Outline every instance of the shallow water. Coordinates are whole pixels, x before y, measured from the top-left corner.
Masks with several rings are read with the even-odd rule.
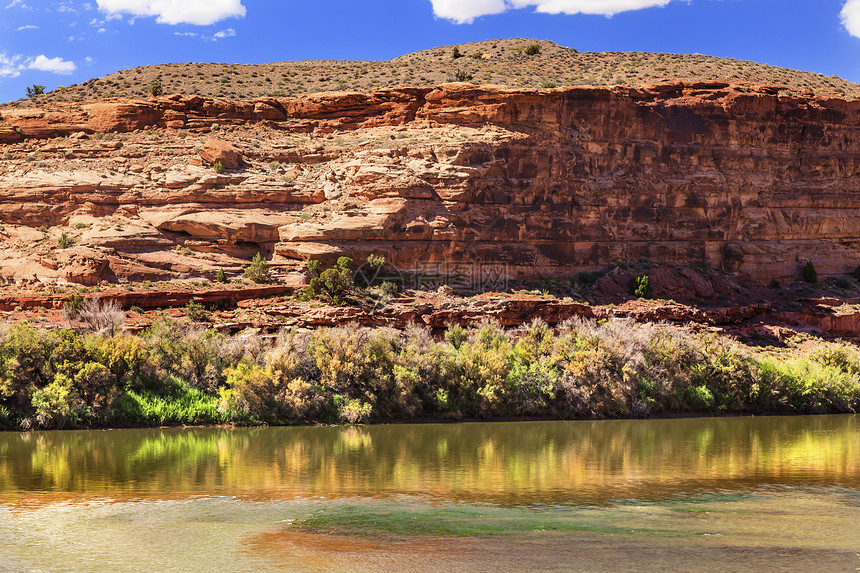
[[[860,562],[860,417],[822,416],[619,421],[529,422],[357,427],[129,430],[0,434],[0,571],[454,571],[805,570],[858,571]]]

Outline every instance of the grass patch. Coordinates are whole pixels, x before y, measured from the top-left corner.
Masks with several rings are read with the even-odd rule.
[[[354,535],[384,537],[472,537],[548,531],[559,532],[590,532],[608,534],[641,534],[682,535],[674,531],[625,527],[593,522],[575,510],[560,511],[556,508],[545,510],[534,508],[503,508],[472,504],[440,507],[428,506],[404,510],[401,506],[381,507],[376,503],[373,509],[354,505],[330,507],[319,511],[304,519],[295,522],[292,526],[304,532],[334,535]]]

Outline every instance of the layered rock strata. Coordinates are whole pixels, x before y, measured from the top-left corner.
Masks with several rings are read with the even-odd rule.
[[[780,96],[778,87],[746,88],[715,83],[674,83],[642,89],[577,87],[533,90],[454,84],[423,88],[385,89],[370,93],[328,93],[244,103],[181,96],[0,111],[0,212],[3,277],[16,281],[120,282],[214,275],[218,267],[236,273],[252,254],[262,251],[284,275],[297,270],[305,259],[383,255],[404,282],[419,274],[476,286],[521,277],[564,276],[639,257],[666,264],[708,265],[764,282],[794,278],[810,259],[821,276],[846,273],[860,262],[860,101]],[[234,170],[216,174],[198,152],[215,137],[242,155]],[[59,249],[63,235],[73,242]]]

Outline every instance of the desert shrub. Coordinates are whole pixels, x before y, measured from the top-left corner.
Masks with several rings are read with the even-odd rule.
[[[237,339],[230,339],[213,330],[184,326],[169,318],[161,318],[153,323],[145,334],[144,338],[150,358],[149,365],[154,369],[150,374],[150,380],[156,383],[155,388],[162,386],[174,377],[191,387],[214,394],[226,379],[226,370],[240,361],[244,355],[245,350]]]
[[[223,174],[227,171],[225,167],[221,161],[216,161],[213,166],[213,170],[214,170],[216,174]]]
[[[78,421],[81,402],[73,388],[70,380],[65,377],[59,377],[46,386],[35,390],[32,396],[32,404],[34,411],[34,420],[27,420],[24,424],[26,428],[36,427],[47,428],[63,428],[68,424]]]
[[[820,345],[810,353],[810,358],[821,365],[834,367],[842,371],[856,376],[860,375],[860,351],[853,345],[846,343],[826,343]]]
[[[24,323],[20,323],[13,326],[4,328],[0,350],[0,401],[14,410],[26,410],[33,390],[46,386],[54,379],[50,361],[56,344],[56,333],[39,331]]]
[[[854,412],[860,404],[860,383],[856,377],[835,366],[825,365],[805,357],[776,358],[771,356],[766,356],[758,360],[762,380],[778,396],[779,402],[787,411],[818,414],[825,413]]]
[[[93,335],[87,336],[85,342],[87,355],[93,360],[107,368],[117,383],[123,386],[133,384],[137,381],[149,358],[148,350],[142,337],[119,333],[110,337]]]
[[[459,370],[458,380],[448,396],[466,412],[476,415],[487,416],[496,412],[500,413],[508,409],[511,398],[510,387],[506,384],[510,370],[509,355],[511,340],[497,323],[485,322],[476,327],[470,334],[469,339],[461,345],[457,355]]]
[[[843,276],[838,276],[827,279],[826,283],[843,289],[851,289],[854,285],[851,280],[847,277]]]
[[[513,401],[509,414],[530,415],[546,412],[548,406],[555,397],[554,388],[559,378],[559,370],[554,359],[554,349],[555,337],[553,332],[546,324],[539,320],[535,320],[529,325],[521,329],[511,350],[510,367],[506,381],[507,386],[511,389]]]
[[[473,79],[473,75],[465,70],[457,69],[453,74],[453,79],[458,82],[464,82]]]
[[[804,281],[811,284],[817,283],[818,281],[817,273],[813,264],[811,260],[802,268],[802,276]]]
[[[468,330],[461,325],[453,324],[448,326],[445,333],[445,339],[455,350],[459,350],[462,345],[468,338]]]
[[[399,339],[395,332],[384,329],[371,329],[350,325],[317,331],[310,339],[308,349],[319,375],[319,386],[331,399],[332,413],[343,419],[364,411],[354,400],[372,405],[377,405],[380,411],[387,412],[386,396],[377,393],[391,388],[391,380]],[[365,419],[362,414],[361,421]]]
[[[708,408],[718,411],[745,411],[762,412],[773,408],[771,388],[761,382],[757,364],[751,353],[732,341],[716,335],[700,335],[693,338],[696,350],[700,355],[697,361],[681,366],[692,375],[691,384],[706,387],[713,398],[713,405]]]
[[[34,85],[26,87],[26,91],[28,98],[32,99],[45,93],[45,85],[32,84]]]
[[[309,336],[291,331],[281,331],[274,346],[265,358],[265,364],[271,376],[280,389],[280,406],[282,414],[291,420],[309,420],[319,415],[325,404],[325,397],[321,388],[317,383],[318,376],[315,363],[308,350]]]
[[[347,257],[340,257],[334,267],[327,269],[311,279],[306,291],[307,295],[313,298],[320,298],[337,305],[343,304],[354,288],[354,274],[352,270],[353,260]]]
[[[274,381],[268,371],[256,364],[242,363],[227,370],[226,387],[219,389],[219,411],[254,420],[265,420],[273,417],[277,414],[276,399],[277,389]]]
[[[359,399],[353,399],[338,397],[337,406],[341,420],[351,424],[362,423],[370,419],[373,407],[371,403],[365,402]]]
[[[85,301],[81,295],[76,294],[72,294],[69,298],[63,305],[63,315],[68,320],[73,320],[78,317],[83,309]]]
[[[383,281],[378,288],[380,293],[385,297],[392,297],[400,292],[399,286],[395,283],[391,281]]]
[[[572,320],[562,325],[556,339],[554,351],[561,373],[554,387],[555,400],[552,406],[560,417],[583,416],[616,416],[628,409],[628,398],[632,396],[639,397],[638,381],[630,367],[636,365],[641,358],[633,334],[613,321],[600,325],[592,321]],[[623,331],[624,340],[616,340],[616,331]]]
[[[703,403],[700,398],[717,395],[708,382],[712,373],[704,368],[707,358],[698,339],[661,325],[636,324],[629,320],[614,319],[601,323],[584,320],[570,320],[558,329],[554,344],[553,357],[561,371],[553,390],[554,398],[551,408],[560,416],[643,416],[665,411],[716,408],[719,404],[710,398]]]
[[[77,410],[79,417],[74,423],[80,423],[86,420],[101,418],[108,413],[120,392],[117,387],[117,379],[106,366],[98,362],[87,362],[75,373],[72,382],[75,392],[80,396],[81,404]],[[60,377],[55,377],[55,383]]]
[[[189,301],[184,308],[184,313],[191,321],[206,321],[210,320],[210,314],[206,309],[203,304],[195,301]]]
[[[125,314],[116,301],[102,301],[97,298],[93,298],[86,301],[79,313],[78,318],[85,325],[85,329],[94,333],[112,336],[119,332],[123,329],[125,321]]]
[[[650,298],[652,294],[652,286],[648,275],[641,276],[635,276],[631,277],[628,287],[631,294],[639,298]]]
[[[411,324],[404,333],[403,339],[397,359],[397,364],[417,375],[417,381],[407,381],[405,371],[400,373],[403,378],[398,384],[412,383],[412,389],[422,401],[424,409],[430,411],[438,410],[445,411],[450,404],[437,404],[437,389],[447,390],[456,376],[458,367],[454,348],[445,341],[437,341],[431,333],[429,328]],[[399,374],[395,372],[395,380]]]
[[[463,57],[463,55],[460,51],[458,46],[455,46],[452,51],[452,59],[457,59]]]
[[[524,51],[525,55],[532,56],[540,54],[540,49],[541,51],[540,45],[536,44],[532,44],[532,45],[527,46]]]
[[[66,232],[62,232],[60,236],[57,241],[57,247],[61,249],[65,249],[71,247],[75,242],[74,237],[70,236]]]
[[[372,270],[377,271],[381,270],[385,266],[386,262],[385,256],[384,257],[371,254],[367,257],[366,261],[368,265]]]
[[[223,269],[219,269],[216,276],[216,281],[220,283],[225,283],[227,282],[227,278],[225,273]]]
[[[270,282],[270,272],[269,265],[259,252],[253,257],[250,265],[245,269],[244,276],[255,283],[262,284]]]
[[[161,81],[158,79],[154,79],[151,83],[148,90],[150,95],[154,97],[159,96],[163,94],[163,87]]]

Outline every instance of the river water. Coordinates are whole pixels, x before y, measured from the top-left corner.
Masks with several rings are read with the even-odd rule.
[[[10,433],[0,434],[0,572],[260,571],[860,571],[860,416],[820,416],[614,421],[522,422],[335,427],[221,429],[217,428]]]

